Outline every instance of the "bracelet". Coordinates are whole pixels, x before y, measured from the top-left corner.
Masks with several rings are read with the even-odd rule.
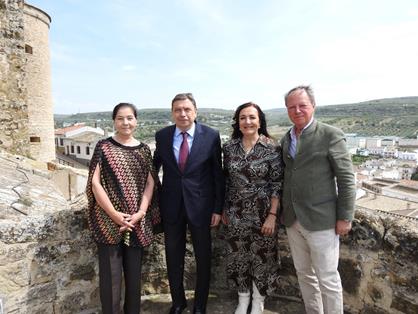
[[[273,216],[277,217],[277,213],[269,212],[269,215],[273,215]]]

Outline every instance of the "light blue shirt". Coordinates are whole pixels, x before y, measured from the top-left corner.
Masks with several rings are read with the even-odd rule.
[[[177,162],[178,164],[179,158],[179,153],[181,144],[183,140],[183,135],[181,134],[183,131],[176,127],[174,134],[173,141],[173,151]],[[193,142],[195,130],[195,123],[193,123],[192,127],[188,130],[186,131],[188,135],[187,140],[188,141],[189,153],[190,153]]]
[[[294,159],[296,154],[297,148],[297,142],[298,138],[295,133],[295,127],[293,127],[290,132],[290,137],[291,139],[289,148],[289,152],[290,156]],[[307,128],[313,123],[314,118],[313,115],[311,119],[309,122],[302,130],[299,136],[303,133],[303,131]]]

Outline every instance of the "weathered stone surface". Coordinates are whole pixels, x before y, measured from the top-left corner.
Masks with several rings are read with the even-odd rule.
[[[4,211],[0,221],[0,296],[6,313],[80,313],[84,311],[98,312],[98,270],[96,256],[96,246],[92,242],[88,231],[84,212],[85,198],[80,198],[73,208],[63,197],[49,178],[42,169],[35,171],[31,162],[21,158],[15,161],[5,154],[0,154],[3,159],[0,165],[0,174],[8,173],[2,177],[2,184],[0,190],[0,195],[11,195],[11,197],[0,199],[0,207],[8,210]],[[11,207],[23,192],[33,196],[33,202],[27,206],[27,216]],[[20,189],[18,193],[14,192],[17,185]]]
[[[26,61],[24,48],[23,11],[23,0],[7,1],[1,0],[0,3],[0,104],[0,147],[14,153],[25,155],[29,155],[28,116],[28,111],[26,102],[27,92],[25,78],[25,71]],[[16,124],[20,126],[18,130]]]
[[[363,271],[360,262],[352,259],[340,258],[339,265],[339,271],[341,275],[341,279],[343,284],[343,289],[348,293],[354,295],[358,295],[363,274]]]
[[[385,310],[375,306],[371,306],[367,305],[358,313],[361,314],[391,314],[391,312]]]
[[[376,215],[369,216],[365,216],[365,213],[359,211],[357,214],[357,219],[353,223],[353,231],[351,232],[349,237],[341,237],[341,243],[354,248],[359,247],[366,248],[370,250],[378,250],[381,248],[383,241],[383,237],[385,230],[380,217]]]
[[[5,199],[0,198],[0,209],[5,210],[0,218],[0,295],[6,313],[99,313],[98,269],[96,251],[96,245],[92,242],[87,226],[84,208],[86,204],[85,198],[78,198],[77,202],[70,204],[62,198],[47,175],[36,175],[31,164],[22,159],[12,161],[0,153],[0,174],[9,173],[1,178],[0,195],[9,195]],[[418,304],[418,268],[415,251],[418,240],[418,224],[416,220],[396,217],[358,209],[352,232],[341,239],[340,270],[344,289],[345,313],[372,313],[381,314],[416,313]],[[146,249],[143,267],[143,313],[159,313],[168,311],[170,304],[168,295],[157,295],[170,292],[166,272],[163,235],[158,235],[151,246]],[[304,313],[297,281],[284,229],[280,229],[279,240],[282,281],[280,293],[283,298],[271,297],[267,300],[265,313]],[[236,303],[236,293],[227,288],[224,260],[224,247],[218,229],[212,231],[214,255],[212,265],[211,298],[209,302],[209,313],[232,313]],[[195,265],[190,240],[187,246],[187,257],[185,267],[185,286],[190,290],[194,289]],[[13,189],[17,184],[26,195],[37,195],[27,207],[27,216],[13,209],[12,205],[19,197]],[[189,312],[193,304],[190,299]]]
[[[384,297],[384,292],[378,287],[377,287],[371,283],[368,283],[367,288],[368,295],[369,295],[374,302],[378,302],[380,300]]]
[[[402,293],[402,291],[397,291],[394,295],[392,299],[392,301],[391,308],[400,311],[401,313],[414,314],[418,313],[417,295],[410,295],[406,293]]]

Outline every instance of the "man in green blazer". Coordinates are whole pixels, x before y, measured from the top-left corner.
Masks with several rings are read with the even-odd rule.
[[[282,196],[283,211],[281,218],[286,228],[290,247],[305,307],[307,313],[343,313],[343,301],[341,280],[337,269],[339,257],[339,236],[347,234],[350,230],[354,213],[355,191],[355,182],[351,159],[346,147],[345,137],[342,131],[329,125],[314,120],[315,102],[313,91],[310,86],[299,86],[289,91],[284,98],[289,117],[294,125],[281,140],[285,169],[284,188]]]

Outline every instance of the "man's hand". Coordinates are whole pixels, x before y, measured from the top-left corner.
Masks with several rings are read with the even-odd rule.
[[[276,216],[272,215],[269,214],[266,219],[261,229],[261,233],[264,235],[268,236],[272,236],[274,233],[276,226]]]
[[[351,229],[352,225],[351,221],[343,220],[337,220],[336,224],[335,231],[337,235],[344,235],[348,234],[348,233]]]
[[[217,226],[219,223],[221,219],[221,215],[219,214],[214,214],[216,213],[212,214],[211,225],[209,226],[213,227]]]

